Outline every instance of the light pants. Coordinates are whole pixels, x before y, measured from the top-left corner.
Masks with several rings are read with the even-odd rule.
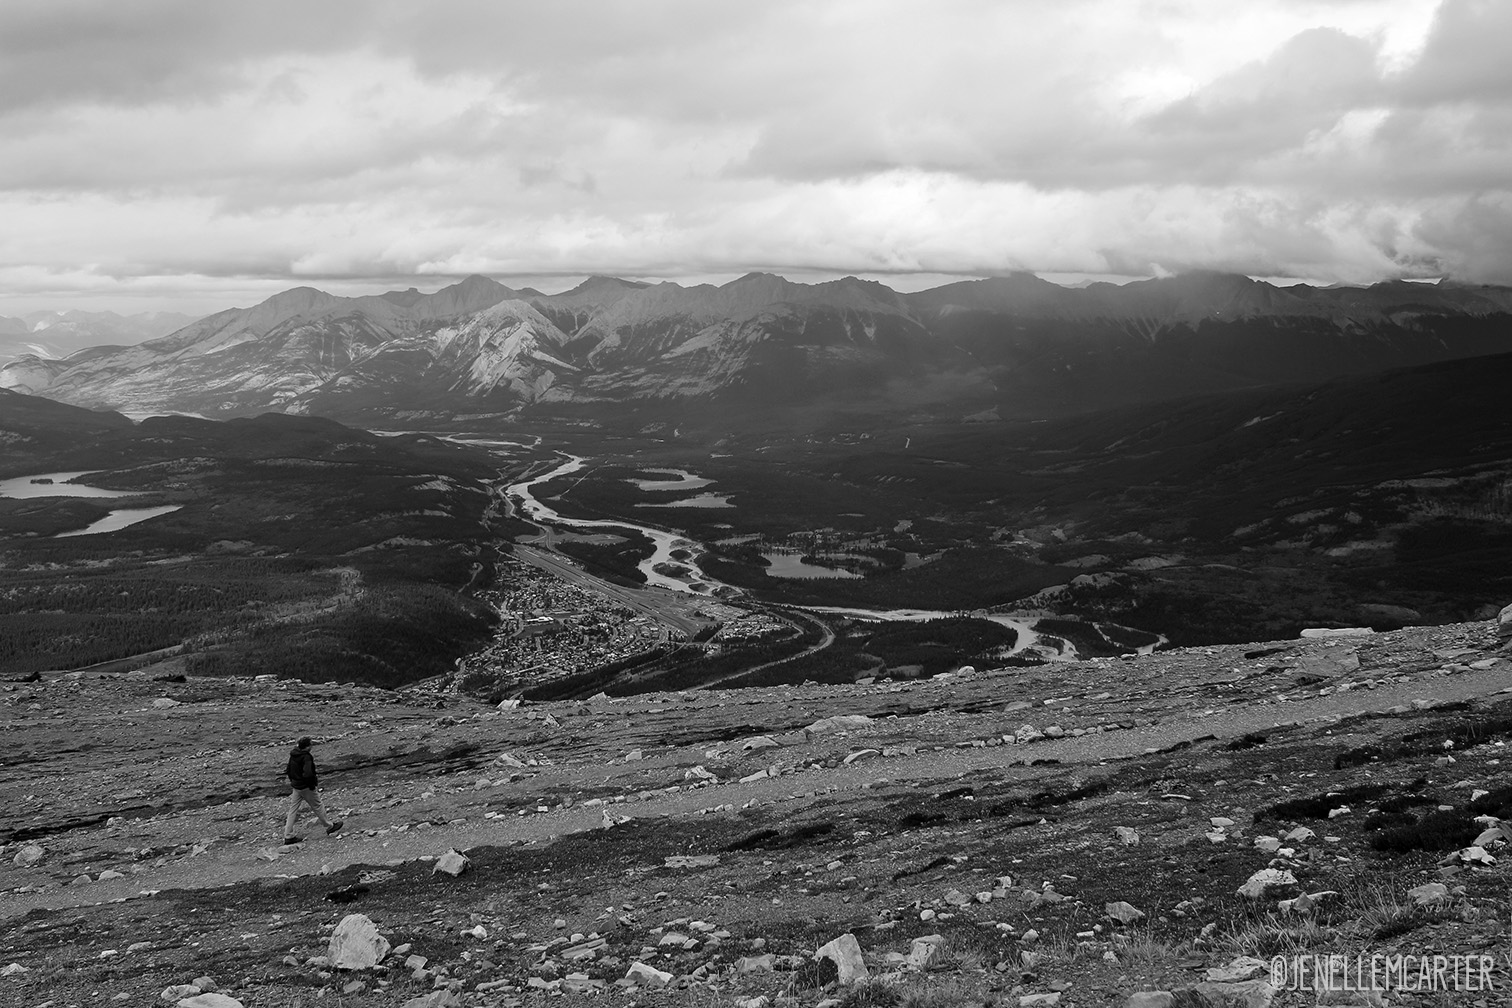
[[[293,836],[297,819],[302,805],[308,805],[317,818],[321,825],[329,829],[330,825],[320,801],[318,793],[315,789],[302,789],[294,788],[291,793],[291,802],[286,821],[285,836]]]

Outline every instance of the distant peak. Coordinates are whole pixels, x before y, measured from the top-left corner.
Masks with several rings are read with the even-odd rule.
[[[415,286],[402,291],[388,291],[379,296],[384,300],[402,307],[407,307],[419,301],[424,296]]]
[[[313,304],[321,301],[334,299],[333,295],[309,286],[299,286],[282,291],[269,298],[263,303],[283,307],[293,307]]]
[[[647,287],[647,283],[626,280],[618,277],[603,275],[591,275],[567,293],[577,293],[608,289],[626,288],[639,289]]]

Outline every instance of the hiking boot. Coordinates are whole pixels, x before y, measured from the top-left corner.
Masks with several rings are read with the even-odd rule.
[[[284,845],[291,845],[301,843],[303,842],[304,838],[300,836],[287,836],[283,838]]]
[[[339,820],[327,827],[326,831],[327,835],[335,834],[342,829],[344,825],[344,821]]]

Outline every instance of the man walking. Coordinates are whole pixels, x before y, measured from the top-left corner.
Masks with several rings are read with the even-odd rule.
[[[313,755],[310,750],[312,740],[308,737],[302,737],[295,748],[290,753],[285,773],[292,787],[291,803],[287,816],[284,840],[285,844],[301,842],[303,838],[294,833],[296,821],[302,805],[308,805],[328,834],[334,834],[342,828],[343,822],[338,820],[333,823],[327,819],[317,791],[318,780]]]

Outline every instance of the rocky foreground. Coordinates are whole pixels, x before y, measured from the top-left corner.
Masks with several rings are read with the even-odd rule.
[[[1334,992],[1326,1004],[1512,1004],[1512,926],[1503,819],[1512,820],[1506,741],[1512,730],[1512,661],[1493,622],[1367,635],[1207,648],[1028,669],[967,671],[926,681],[675,693],[494,709],[457,698],[295,682],[74,674],[0,686],[0,1004],[23,1006],[484,1006],[584,999],[638,1004],[837,1005],[1314,1005],[1319,995],[1270,982],[1273,955],[1466,956],[1495,967],[1449,991]],[[327,806],[347,821],[343,833],[282,844],[284,753],[299,735],[314,735]]]

